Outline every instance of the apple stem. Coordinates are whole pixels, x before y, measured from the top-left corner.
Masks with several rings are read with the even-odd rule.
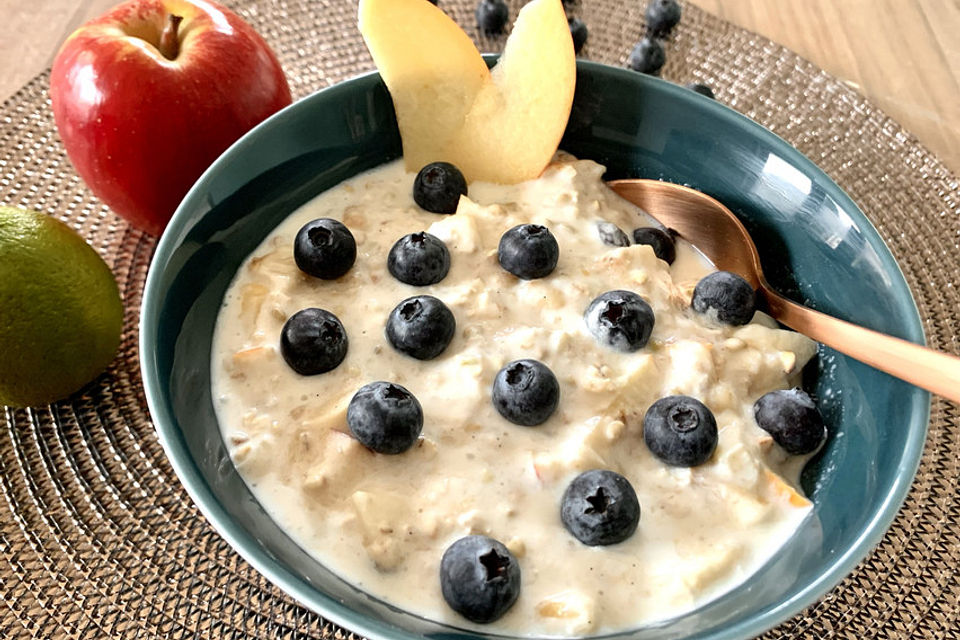
[[[178,29],[183,17],[170,13],[168,21],[161,35],[158,48],[161,54],[166,58],[173,61],[178,56],[180,48],[180,44],[178,36]]]

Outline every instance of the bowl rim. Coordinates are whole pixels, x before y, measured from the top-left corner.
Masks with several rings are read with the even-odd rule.
[[[229,160],[267,134],[291,111],[347,90],[380,75],[376,70],[359,74],[309,94],[278,111],[244,134],[211,164],[181,201],[157,244],[143,289],[139,320],[139,346],[142,379],[146,401],[161,445],[180,482],[204,517],[242,558],[296,601],[334,623],[369,638],[416,640],[424,636],[359,613],[294,575],[262,549],[223,509],[197,468],[164,397],[158,371],[156,352],[149,343],[157,332],[163,267],[193,222],[184,205],[195,198]],[[791,597],[755,615],[704,635],[696,631],[693,636],[721,640],[734,640],[757,636],[805,610],[833,589],[873,550],[893,523],[910,490],[921,461],[930,419],[930,393],[912,393],[910,431],[894,481],[879,508],[853,543],[832,561],[826,571]],[[593,61],[577,59],[578,70],[607,73],[635,82],[648,83],[675,99],[700,101],[700,107],[765,141],[791,163],[819,177],[826,193],[868,230],[867,239],[878,251],[884,270],[900,277],[910,303],[907,340],[925,345],[922,320],[907,280],[876,227],[834,180],[796,148],[776,134],[733,108],[663,79]],[[469,633],[475,637],[513,637],[494,633],[483,634],[449,625],[451,632]],[[605,634],[596,637],[634,633],[642,628]]]

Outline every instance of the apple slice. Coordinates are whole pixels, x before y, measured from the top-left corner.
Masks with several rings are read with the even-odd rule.
[[[463,126],[466,116],[482,87],[490,82],[490,72],[469,36],[441,10],[426,0],[360,0],[358,14],[359,28],[376,65],[391,94],[397,115],[407,170],[417,171],[430,162],[443,158],[443,150],[451,146],[455,137]]]
[[[360,29],[394,100],[408,171],[417,171],[426,163],[443,160],[457,165],[469,181],[514,183],[538,177],[556,150],[568,120],[574,92],[576,67],[573,45],[561,0],[533,0],[520,11],[500,60],[491,73],[479,70],[483,60],[471,41],[453,20],[425,0],[360,0]]]
[[[484,86],[467,116],[465,125],[446,153],[468,179],[510,184],[538,177],[556,151],[568,121],[574,94],[576,74],[576,60],[567,20],[560,0],[534,0],[521,8],[498,64],[493,69],[490,83]]]

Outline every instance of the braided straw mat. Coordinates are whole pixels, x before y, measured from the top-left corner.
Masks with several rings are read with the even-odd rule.
[[[74,398],[49,407],[24,410],[5,409],[0,435],[0,638],[284,638],[288,639],[353,638],[351,634],[301,607],[247,565],[206,522],[177,480],[155,436],[141,385],[137,347],[138,308],[155,239],[133,229],[96,200],[73,171],[58,139],[49,105],[47,75],[43,73],[3,104],[0,125],[0,203],[36,208],[66,220],[92,244],[112,267],[126,304],[125,330],[119,356],[106,372]],[[798,147],[850,193],[877,227],[901,265],[919,306],[930,345],[939,349],[960,353],[960,290],[960,183],[917,140],[850,88],[772,42],[735,27],[686,4],[683,21],[666,47],[669,59],[663,77],[678,82],[702,81],[715,88],[719,100],[756,120]],[[960,638],[960,500],[960,421],[957,406],[934,398],[929,437],[917,479],[903,509],[877,549],[841,585],[808,610],[768,634],[768,638]],[[268,40],[280,58],[297,98],[373,67],[356,27],[354,0],[254,0],[232,4]],[[583,17],[591,32],[583,56],[621,66],[642,30],[642,1],[586,0],[572,10]],[[473,0],[439,0],[446,11],[474,34]],[[481,50],[497,50],[503,39],[481,39]],[[513,16],[522,0],[512,0]]]

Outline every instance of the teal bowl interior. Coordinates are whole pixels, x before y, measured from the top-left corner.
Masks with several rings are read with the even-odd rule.
[[[222,297],[239,265],[273,227],[300,205],[343,179],[401,156],[401,144],[389,95],[378,75],[370,73],[316,93],[273,116],[232,146],[204,175],[183,201],[159,244],[147,280],[141,315],[142,372],[151,414],[169,458],[187,490],[213,525],[250,563],[304,605],[357,632],[377,638],[462,638],[478,636],[411,615],[356,590],[305,553],[264,513],[235,470],[217,426],[210,391],[211,336]],[[874,228],[853,203],[822,171],[778,137],[722,105],[659,79],[593,63],[579,61],[576,98],[561,148],[607,165],[607,178],[650,177],[690,185],[719,199],[740,216],[757,241],[769,279],[780,291],[829,314],[916,342],[924,340],[918,313],[902,274]],[[808,376],[832,435],[823,452],[808,467],[802,478],[815,512],[770,563],[738,589],[686,615],[652,627],[616,634],[616,638],[737,638],[753,636],[809,606],[849,572],[880,539],[904,499],[922,452],[929,412],[929,394],[823,347]]]

